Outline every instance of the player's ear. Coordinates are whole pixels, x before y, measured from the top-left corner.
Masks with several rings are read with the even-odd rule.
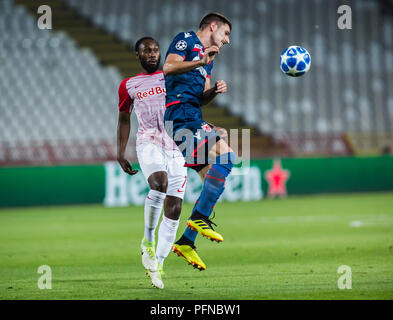
[[[210,23],[210,29],[213,33],[214,32],[217,30],[218,26],[216,21],[214,21]]]

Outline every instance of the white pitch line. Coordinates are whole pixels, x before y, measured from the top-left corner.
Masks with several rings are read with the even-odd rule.
[[[360,227],[364,226],[364,223],[360,221],[351,221],[350,223],[349,221],[349,226],[352,227],[357,228],[355,227]]]
[[[328,222],[341,221],[346,224],[353,228],[360,227],[375,225],[384,225],[384,226],[393,224],[393,215],[370,215],[368,216],[362,216],[362,219],[360,220],[355,217],[348,221],[348,217],[332,216],[293,216],[265,217],[261,217],[260,220],[261,223],[275,223],[279,224],[294,223],[303,223],[324,222]]]
[[[281,216],[279,217],[263,217],[261,218],[261,222],[268,223],[285,223],[304,222],[317,222],[330,221],[334,221],[338,220],[338,218],[334,216]]]

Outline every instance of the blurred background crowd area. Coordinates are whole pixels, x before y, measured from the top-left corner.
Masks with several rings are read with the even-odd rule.
[[[393,2],[388,0],[348,0],[344,2],[352,8],[352,29],[342,30],[337,27],[339,0],[253,0],[239,1],[119,0],[0,0],[0,165],[13,165],[99,162],[116,159],[116,139],[118,88],[121,81],[140,72],[133,48],[135,41],[144,36],[151,36],[159,40],[163,62],[169,44],[177,33],[197,29],[200,19],[206,12],[217,11],[229,17],[232,22],[231,44],[223,48],[220,55],[216,57],[212,80],[224,79],[228,84],[228,93],[220,96],[203,110],[205,120],[228,129],[251,129],[251,158],[297,156],[334,156],[391,154],[393,144]],[[303,77],[291,78],[280,72],[279,63],[280,53],[289,45],[301,45],[310,52],[312,59],[311,71]],[[38,7],[44,4],[52,9],[52,30],[38,29]],[[132,132],[127,157],[136,161],[135,147],[136,117],[132,115]]]

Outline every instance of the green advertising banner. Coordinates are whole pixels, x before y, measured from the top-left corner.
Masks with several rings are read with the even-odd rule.
[[[330,193],[353,192],[378,191],[393,190],[393,156],[382,156],[380,157],[343,157],[321,158],[285,158],[281,159],[281,166],[290,172],[290,176],[286,184],[287,190],[289,195],[294,194]],[[250,163],[257,165],[263,173],[272,168],[273,160],[262,160]],[[263,190],[268,190],[268,182],[264,177],[262,186]]]
[[[133,176],[128,175],[123,173],[119,165],[114,162],[109,162],[105,164],[105,193],[104,204],[107,206],[126,206],[131,204],[136,205],[143,205],[148,192],[148,186],[144,177],[141,172]],[[220,201],[249,201],[262,199],[263,195],[261,185],[262,185],[260,169],[256,166],[242,168],[234,168],[231,174],[227,179],[225,189]],[[202,186],[201,180],[198,174],[193,169],[188,169],[187,180],[184,197],[184,201],[192,203],[196,201],[200,193]]]
[[[252,160],[249,166],[238,166],[234,168],[226,183],[225,191],[220,201],[255,201],[260,200],[264,197],[281,197],[300,194],[381,191],[393,190],[393,156],[382,156],[380,157],[347,157],[325,158],[293,158]],[[101,203],[107,206],[143,205],[148,189],[147,183],[141,172],[134,176],[130,176],[124,173],[116,162],[109,162],[99,165],[0,168],[0,207]],[[185,196],[185,202],[194,202],[199,194],[201,187],[201,181],[197,173],[189,168]]]
[[[105,193],[105,168],[101,165],[92,166],[60,166],[0,168],[0,206],[4,207],[17,206],[33,206],[48,205],[69,204],[100,203],[104,197]]]

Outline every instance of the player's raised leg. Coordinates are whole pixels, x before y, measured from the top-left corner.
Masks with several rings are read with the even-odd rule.
[[[193,265],[196,269],[202,270],[206,269],[206,265],[198,255],[194,243],[198,233],[199,226],[193,227],[194,223],[197,223],[206,229],[202,229],[204,235],[213,240],[220,241],[224,238],[212,228],[213,222],[208,219],[208,217],[202,217],[202,219],[197,219],[196,209],[200,201],[200,196],[196,202],[192,211],[192,214],[190,218],[187,222],[187,226],[184,233],[178,241],[173,245],[173,251],[186,259],[188,263]],[[217,155],[217,149],[222,143],[227,142],[227,131],[223,128],[217,127],[209,124],[214,131],[218,134],[221,142],[210,150],[208,158],[215,159]],[[205,164],[197,167],[196,170],[200,176],[203,183],[205,183],[205,179],[210,169],[212,168],[213,164]],[[232,151],[226,148],[226,149],[222,146],[220,151]],[[211,226],[208,229],[206,224]],[[192,221],[194,217],[196,221]]]
[[[192,230],[186,230],[184,234],[185,237],[194,242],[196,237],[196,232],[200,233],[205,237],[213,241],[221,242],[223,239],[222,235],[215,231],[212,226],[214,224],[209,218],[217,201],[224,190],[225,181],[231,171],[236,160],[236,155],[224,140],[218,140],[215,150],[210,151],[216,153],[215,162],[207,172],[204,179],[202,191],[199,198],[196,203],[190,219],[187,222],[187,226]]]
[[[236,156],[225,140],[220,138],[214,130],[208,130],[207,135],[207,141],[212,140],[218,141],[209,152],[208,159],[215,159],[214,164],[202,164],[197,170],[203,181],[203,186],[201,194],[195,204],[190,217],[187,222],[187,228],[179,240],[175,244],[173,248],[174,252],[184,257],[189,263],[192,259],[198,262],[193,264],[194,267],[203,270],[207,268],[196,252],[194,243],[198,233],[211,240],[219,242],[223,241],[223,236],[212,228],[214,224],[209,218],[217,201],[224,190],[225,181],[230,172],[236,160]],[[206,151],[201,146],[193,157],[198,157],[200,151],[202,160]],[[200,146],[199,142],[194,140],[194,145]],[[206,142],[206,148],[211,147]],[[200,140],[204,141],[202,136]]]
[[[221,127],[216,126],[210,123],[208,123],[214,130],[218,135],[220,138],[220,140],[224,140],[228,145],[228,133],[226,129]],[[203,183],[208,172],[212,166],[212,164],[209,164],[205,166],[198,170],[198,173]],[[216,155],[214,149],[210,152],[210,154],[211,156],[216,157]],[[200,199],[196,200],[199,201],[199,200]]]

